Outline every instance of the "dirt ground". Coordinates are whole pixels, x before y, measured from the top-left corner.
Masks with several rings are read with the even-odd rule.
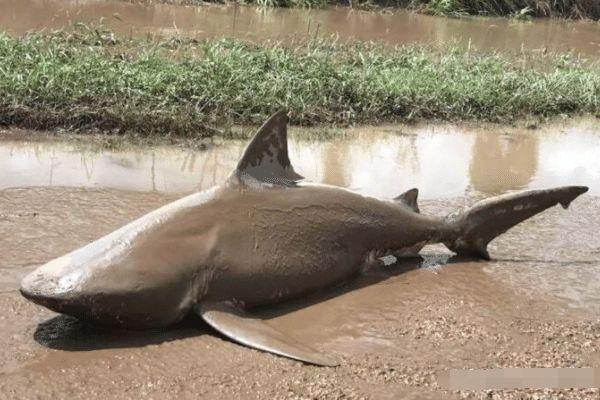
[[[169,330],[135,332],[101,329],[56,314],[26,301],[17,291],[20,279],[36,266],[80,246],[175,198],[155,193],[54,187],[0,190],[0,399],[181,399],[204,398],[227,399],[342,399],[537,398],[560,399],[600,398],[599,390],[450,392],[440,389],[439,374],[453,368],[534,367],[600,367],[600,293],[598,281],[600,266],[600,198],[587,195],[575,201],[568,212],[556,207],[510,231],[490,245],[493,262],[453,261],[441,247],[430,248],[424,260],[408,260],[321,295],[263,312],[279,328],[340,359],[339,368],[314,367],[236,345],[208,328],[194,316]],[[423,212],[443,214],[474,199],[470,198],[423,202]]]

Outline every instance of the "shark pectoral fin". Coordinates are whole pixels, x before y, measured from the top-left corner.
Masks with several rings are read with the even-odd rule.
[[[220,302],[218,303],[202,303],[195,306],[194,310],[206,323],[225,336],[234,341],[247,346],[314,365],[334,367],[339,363],[326,357],[310,347],[301,343],[277,330],[262,320],[252,316],[230,302]]]
[[[259,188],[264,185],[290,187],[295,186],[296,182],[304,178],[294,171],[288,156],[287,127],[288,118],[285,111],[281,110],[272,115],[257,131],[245,150],[235,169],[229,179],[229,183],[242,185],[246,187]]]

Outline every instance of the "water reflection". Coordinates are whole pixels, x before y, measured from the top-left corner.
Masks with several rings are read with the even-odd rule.
[[[0,30],[21,34],[30,30],[62,28],[78,21],[96,24],[101,17],[109,27],[121,33],[157,32],[167,34],[182,33],[200,38],[233,37],[254,40],[304,38],[311,36],[337,34],[343,40],[352,39],[380,41],[392,44],[415,43],[458,43],[466,46],[470,44],[478,48],[514,52],[518,52],[522,49],[546,49],[552,51],[570,51],[596,57],[600,55],[600,25],[592,22],[542,19],[531,22],[518,22],[503,18],[466,18],[456,19],[431,17],[401,10],[391,13],[363,12],[346,8],[316,9],[270,9],[241,6],[231,6],[203,5],[199,7],[187,7],[158,4],[145,5],[99,0],[0,0]]]
[[[539,135],[522,135],[516,136],[496,134],[492,136],[482,132],[475,135],[475,140],[472,151],[472,155],[469,170],[470,181],[473,188],[481,192],[492,194],[501,193],[509,189],[515,189],[527,187],[537,172]]]
[[[290,141],[290,156],[297,171],[310,180],[351,188],[366,194],[390,198],[411,187],[419,187],[423,198],[459,197],[472,190],[493,194],[519,189],[571,184],[582,184],[590,186],[592,194],[600,195],[600,123],[593,119],[582,119],[533,131],[521,131],[514,129],[479,129],[453,125],[412,127],[364,128],[352,130],[340,140],[320,142],[297,140],[303,133],[296,131]],[[0,188],[32,186],[58,186],[103,187],[141,191],[156,191],[172,193],[182,193],[208,188],[224,181],[238,161],[246,141],[235,141],[203,151],[189,150],[171,146],[131,148],[113,151],[95,151],[80,144],[57,142],[0,141]]]
[[[344,166],[348,165],[350,152],[350,143],[346,141],[347,142],[337,142],[325,144],[322,148],[321,153],[322,153],[323,173],[322,181],[323,183],[347,187],[348,183],[347,170]]]

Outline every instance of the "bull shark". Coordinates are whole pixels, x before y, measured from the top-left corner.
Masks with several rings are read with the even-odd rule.
[[[288,155],[286,111],[280,111],[271,116],[254,135],[233,172],[224,184],[202,192],[195,193],[164,206],[85,246],[44,264],[23,279],[19,292],[27,299],[57,312],[95,323],[136,329],[169,326],[193,311],[222,335],[240,344],[311,364],[326,366],[338,365],[336,360],[281,332],[268,322],[253,315],[253,309],[300,297],[347,281],[365,272],[368,266],[388,254],[400,256],[417,254],[425,244],[442,243],[457,254],[490,260],[487,248],[489,242],[518,223],[558,203],[565,208],[577,197],[588,190],[585,186],[570,186],[508,194],[481,201],[470,207],[441,218],[421,215],[417,203],[418,189],[412,189],[393,199],[372,198],[340,187],[302,182],[303,177],[295,172]]]

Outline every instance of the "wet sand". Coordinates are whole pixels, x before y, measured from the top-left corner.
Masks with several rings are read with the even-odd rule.
[[[261,315],[283,330],[337,357],[342,363],[338,368],[317,368],[246,348],[224,339],[193,317],[167,330],[136,332],[101,329],[61,316],[27,302],[17,291],[20,278],[43,262],[78,247],[175,198],[182,194],[100,187],[24,186],[0,190],[0,372],[0,399],[215,398],[335,399],[544,398],[599,398],[599,390],[450,392],[440,389],[439,374],[453,368],[547,367],[600,367],[600,286],[597,279],[600,269],[600,197],[592,193],[575,200],[568,212],[556,207],[514,228],[491,244],[492,263],[449,259],[449,252],[438,246],[426,248],[424,259],[405,260],[346,285],[297,302],[261,311]],[[446,198],[434,196],[421,202],[422,212],[441,215],[489,195],[473,188]],[[478,168],[489,174],[494,163],[483,164]],[[365,193],[377,192],[376,186],[366,186]]]

